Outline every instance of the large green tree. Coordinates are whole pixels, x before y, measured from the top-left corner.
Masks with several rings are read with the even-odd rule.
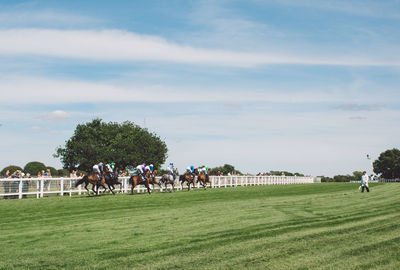
[[[390,150],[386,150],[386,151],[381,153],[377,160],[374,161],[373,166],[374,171],[376,174],[380,174],[382,178],[389,179],[400,178],[400,150],[395,148],[394,148]]]
[[[119,168],[124,168],[128,165],[136,165],[142,162],[148,163],[152,163],[156,166],[163,164],[167,157],[167,145],[157,135],[148,131],[129,121],[124,122],[121,124],[114,122],[105,123],[100,119],[94,119],[93,121],[83,124],[79,124],[76,128],[73,136],[66,142],[65,147],[59,147],[56,151],[55,157],[60,157],[64,168],[69,169],[77,169],[85,171],[91,171],[93,165],[100,162],[106,163],[114,161]]]

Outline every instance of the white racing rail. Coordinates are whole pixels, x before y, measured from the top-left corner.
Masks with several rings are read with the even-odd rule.
[[[83,184],[75,187],[76,182],[82,178],[19,178],[15,179],[11,178],[0,179],[0,198],[22,198],[33,195],[39,198],[53,194],[64,196],[80,195],[87,192]],[[207,187],[215,188],[245,186],[270,185],[303,184],[318,182],[315,177],[281,176],[210,176],[211,185],[209,182]],[[129,177],[119,177],[118,181],[122,183],[122,187],[120,190],[119,185],[115,185],[115,192],[127,193],[131,191],[131,187],[129,184]],[[146,186],[140,185],[135,187],[134,192],[140,193],[147,192]],[[175,190],[181,190],[187,188],[186,184],[182,187],[177,177],[175,184]],[[158,185],[154,185],[154,190],[164,191],[164,186],[160,189]],[[195,187],[202,188],[201,184],[197,183]],[[87,188],[91,190],[92,186],[90,183]],[[168,190],[171,190],[171,185],[168,185]],[[161,178],[157,176],[157,181]],[[100,186],[100,191],[104,190]]]

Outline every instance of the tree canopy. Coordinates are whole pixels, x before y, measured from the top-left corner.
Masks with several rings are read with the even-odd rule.
[[[124,122],[121,124],[114,122],[105,123],[100,119],[95,119],[90,122],[83,124],[77,126],[73,135],[66,143],[64,147],[57,148],[54,156],[60,158],[64,168],[69,169],[77,169],[85,171],[91,171],[93,165],[102,162],[104,163],[115,162],[118,168],[124,168],[128,165],[136,165],[143,162],[147,164],[152,163],[157,167],[165,162],[168,150],[166,144],[155,134],[148,131],[129,121]]]
[[[236,168],[232,165],[228,164],[224,164],[224,166],[217,167],[210,169],[209,174],[212,175],[218,175],[216,174],[221,173],[223,175],[228,175],[228,173],[232,174],[241,174],[241,172],[237,170],[234,169]]]
[[[400,150],[395,148],[394,148],[390,150],[386,150],[386,151],[381,153],[377,160],[374,161],[373,165],[373,169],[376,174],[380,174],[382,178],[389,179],[391,179],[400,178]]]
[[[24,172],[27,173],[31,174],[32,176],[36,176],[37,174],[43,170],[46,170],[46,165],[44,163],[36,161],[32,161],[27,163],[24,168]]]
[[[22,168],[18,166],[14,165],[10,165],[8,166],[2,169],[4,170],[1,171],[1,175],[4,175],[7,170],[11,171],[10,172],[10,175],[16,171],[19,170],[23,171],[22,170]]]

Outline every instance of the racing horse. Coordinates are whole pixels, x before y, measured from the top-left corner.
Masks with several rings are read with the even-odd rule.
[[[104,186],[105,180],[104,174],[100,179],[97,173],[93,172],[91,172],[84,176],[75,184],[75,188],[83,183],[85,183],[85,188],[88,192],[89,197],[90,195],[90,190],[87,188],[89,184],[92,184],[92,190],[97,196],[98,194],[99,188],[100,186],[106,189],[105,184]],[[96,186],[96,190],[95,188]]]
[[[134,194],[133,192],[134,188],[138,185],[144,185],[147,189],[148,193],[151,194],[150,185],[149,187],[151,175],[151,173],[149,169],[145,174],[145,178],[143,181],[143,179],[139,172],[135,171],[132,175],[129,180],[129,184],[131,184],[131,192],[132,196]]]
[[[115,186],[113,185],[119,185],[120,187],[120,192],[122,192],[122,183],[118,181],[118,171],[117,167],[114,174],[113,174],[109,171],[107,167],[106,167],[104,175],[105,182],[107,185],[109,189],[112,193],[114,195],[115,195],[114,190],[115,190]]]
[[[179,173],[177,168],[174,169],[174,173],[173,175],[169,174],[165,174],[161,177],[160,182],[160,183],[165,185],[165,189],[167,192],[167,186],[169,183],[172,187],[171,191],[174,191],[174,187],[176,176],[179,176]]]
[[[179,181],[181,182],[181,186],[183,190],[183,183],[187,181],[188,191],[190,191],[190,185],[192,184],[194,188],[195,184],[195,175],[192,176],[190,173],[186,172],[184,174],[179,176]]]
[[[209,178],[208,174],[203,174],[199,173],[198,169],[195,169],[194,174],[195,175],[197,176],[197,180],[196,183],[200,182],[200,183],[204,188],[205,190],[207,187],[207,183],[209,183],[210,184],[210,188],[211,188],[211,182]]]
[[[158,181],[157,181],[156,177],[158,172],[156,171],[158,170],[154,169],[153,173],[151,173],[150,177],[149,182],[152,186],[152,189],[154,189],[154,185],[157,184],[161,190],[161,183]]]

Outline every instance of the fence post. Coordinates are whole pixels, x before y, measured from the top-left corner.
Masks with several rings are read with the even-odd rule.
[[[19,188],[18,195],[19,199],[22,199],[22,178],[20,178],[19,183]]]
[[[72,179],[70,179],[69,184],[69,195],[71,198],[72,194]]]
[[[40,180],[40,197],[43,198],[44,196],[44,192],[43,194],[44,190],[44,180],[42,177]]]
[[[60,183],[61,189],[61,196],[65,195],[64,194],[64,179],[62,178]]]
[[[39,198],[40,196],[40,181],[38,180],[36,181],[37,185],[36,183],[37,188],[36,193],[36,197]]]
[[[78,188],[78,195],[81,195],[82,193],[81,185],[79,185]]]

